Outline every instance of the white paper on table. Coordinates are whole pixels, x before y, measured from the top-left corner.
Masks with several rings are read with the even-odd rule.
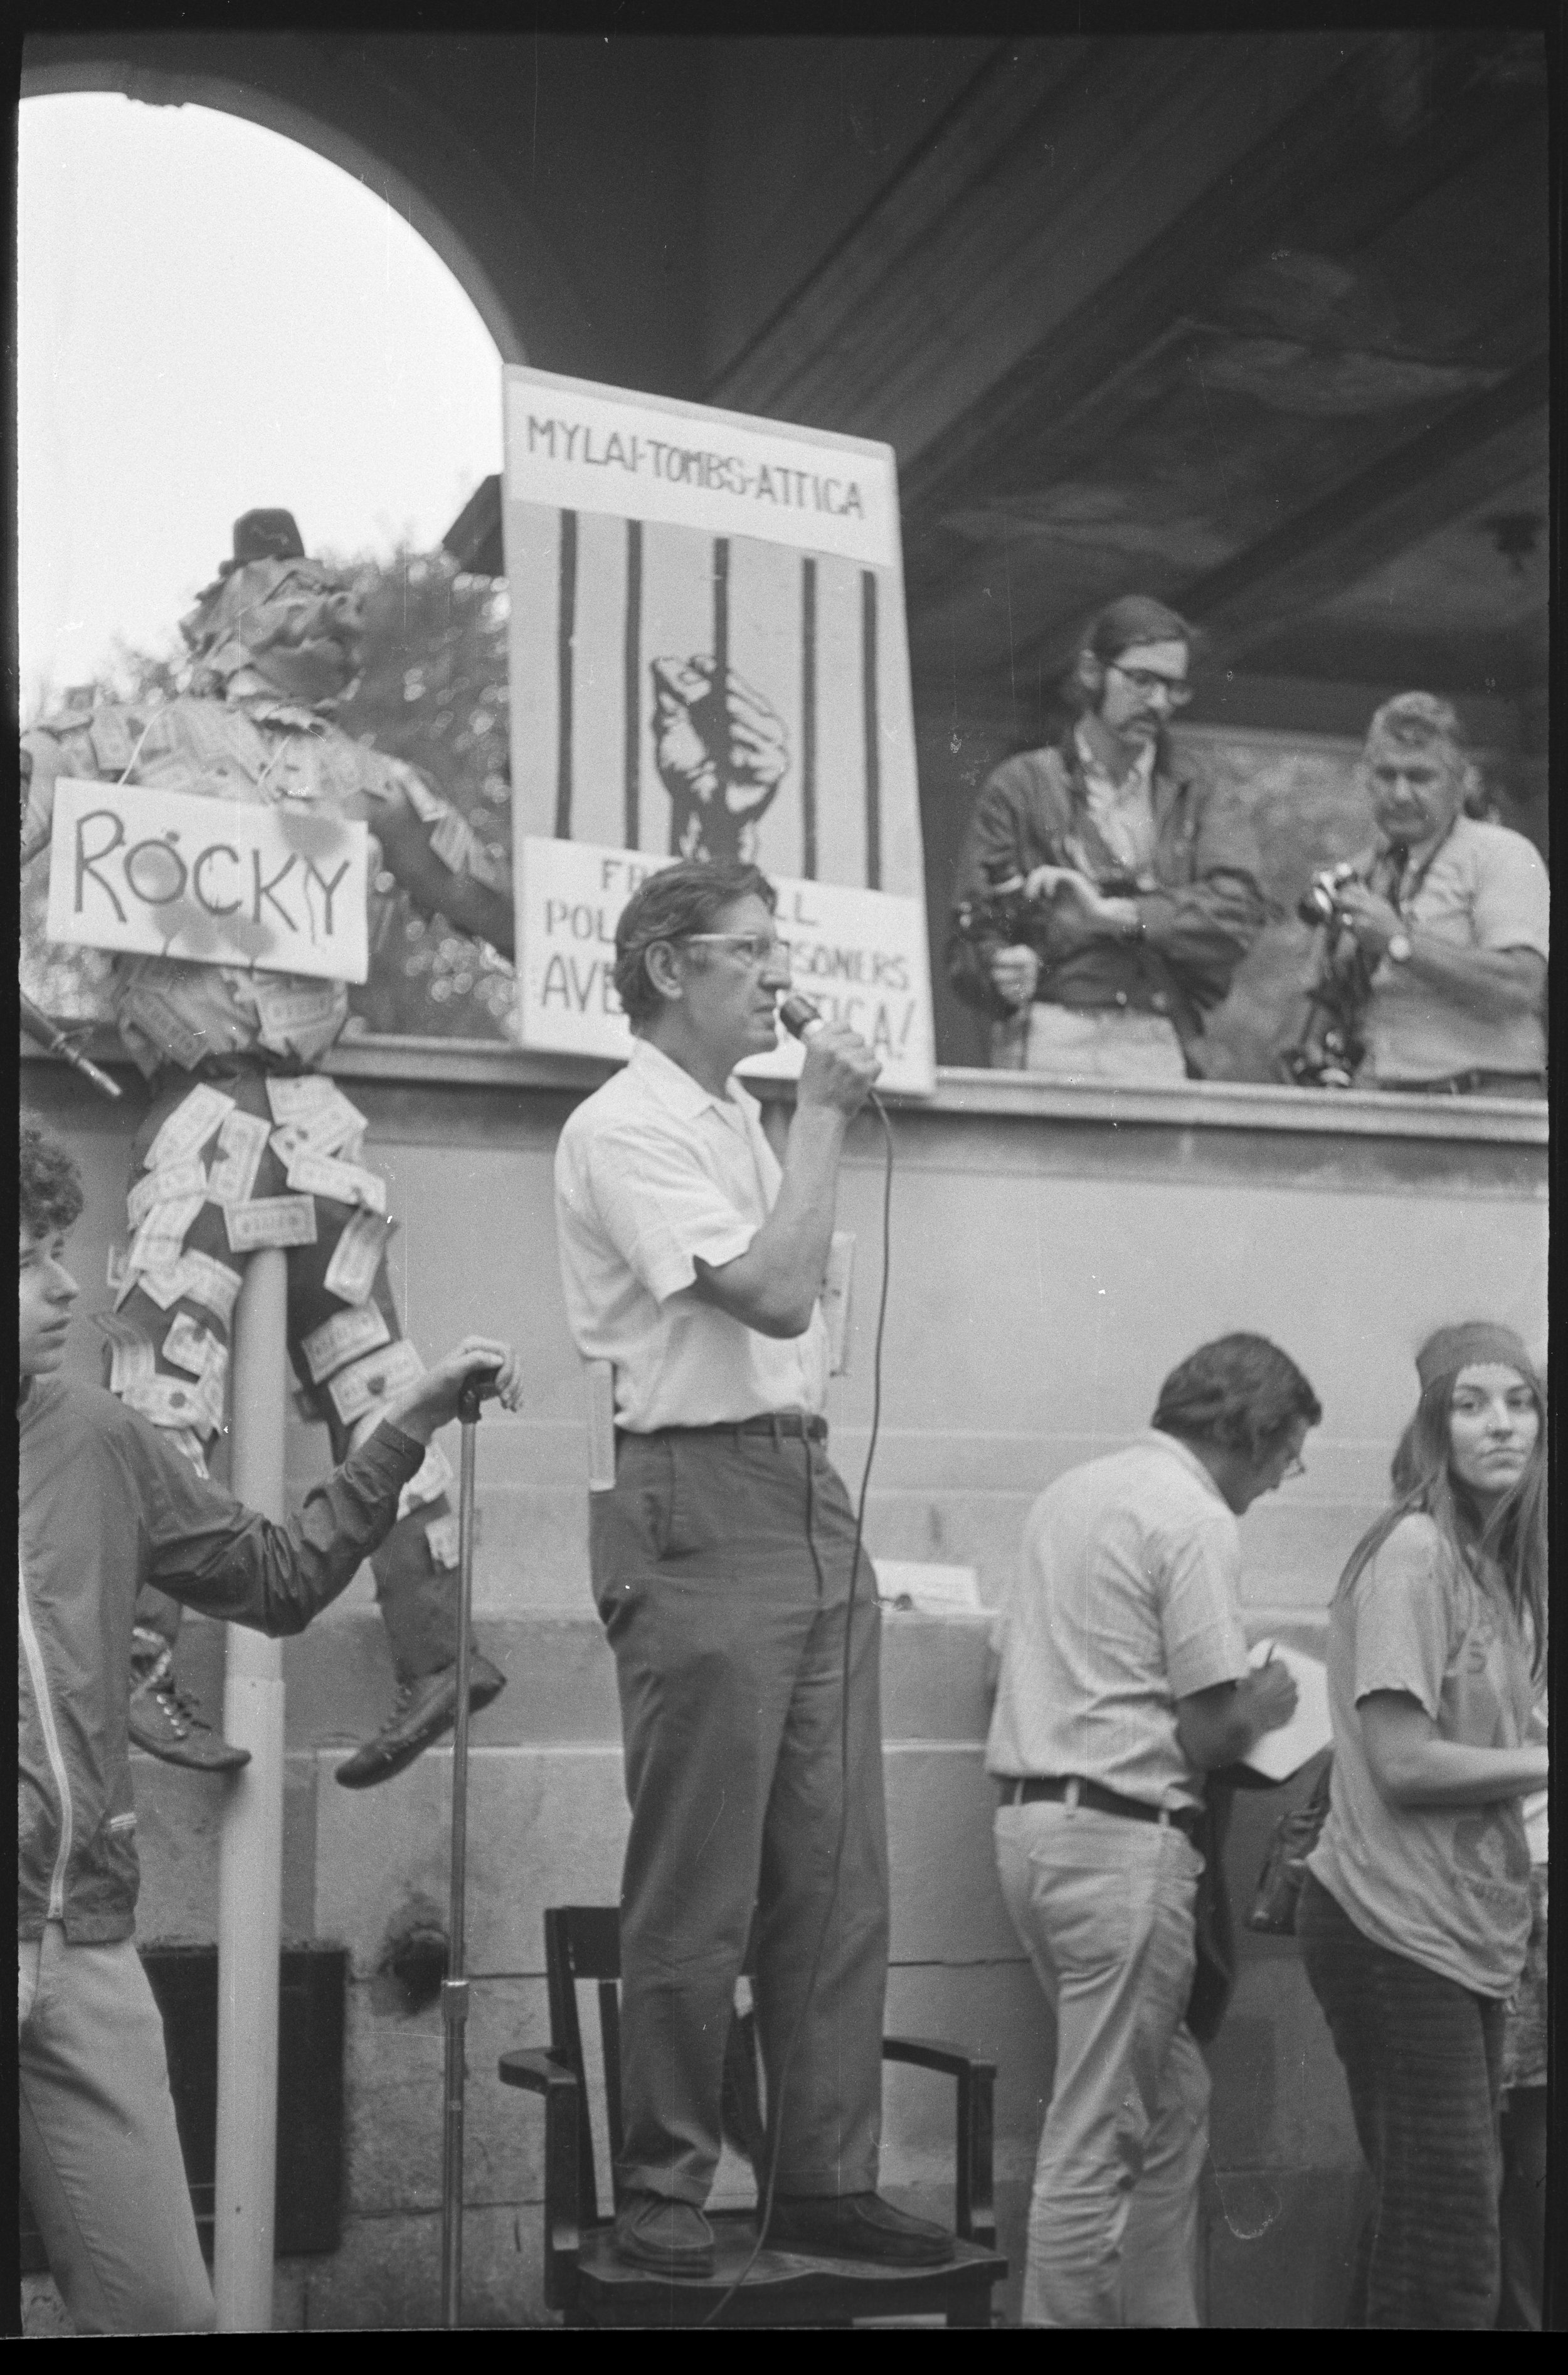
[[[879,1601],[911,1608],[917,1613],[943,1615],[985,1613],[980,1594],[977,1570],[971,1566],[877,1559],[872,1560]]]
[[[1255,1671],[1275,1659],[1286,1667],[1297,1685],[1296,1711],[1287,1725],[1260,1735],[1241,1762],[1271,1780],[1284,1781],[1332,1742],[1326,1665],[1309,1655],[1272,1640],[1263,1640],[1251,1650],[1249,1663]]]

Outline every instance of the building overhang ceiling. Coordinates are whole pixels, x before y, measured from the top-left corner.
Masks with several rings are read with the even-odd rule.
[[[1544,43],[1528,33],[1353,32],[973,41],[934,120],[890,148],[884,179],[814,221],[815,254],[755,322],[704,320],[704,306],[761,219],[713,171],[714,120],[742,91],[761,135],[789,133],[749,42],[551,41],[546,134],[520,135],[540,93],[536,43],[511,40],[132,35],[113,44],[145,97],[198,72],[247,82],[383,154],[442,216],[518,317],[519,345],[540,365],[890,442],[899,456],[914,677],[993,691],[1060,675],[1088,613],[1123,590],[1159,594],[1198,623],[1215,661],[1240,673],[1417,682],[1516,696],[1545,681],[1548,571],[1548,90]],[[499,490],[481,487],[447,539],[466,567],[500,572]],[[34,41],[25,61],[57,87],[103,38]],[[665,279],[651,295],[643,256],[659,253]]]

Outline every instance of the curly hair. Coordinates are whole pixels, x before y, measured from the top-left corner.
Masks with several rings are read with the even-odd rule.
[[[1316,1426],[1323,1410],[1306,1377],[1280,1349],[1260,1336],[1237,1332],[1201,1346],[1166,1377],[1150,1424],[1180,1439],[1211,1443],[1256,1458],[1298,1418]]]
[[[23,1111],[20,1117],[19,1218],[21,1229],[31,1237],[71,1228],[83,1209],[85,1197],[78,1166],[65,1149],[47,1133],[37,1117]]]
[[[660,941],[678,941],[690,934],[710,931],[725,910],[749,895],[759,898],[773,912],[778,895],[762,871],[751,864],[692,862],[663,867],[640,884],[623,910],[617,927],[614,986],[634,1033],[656,1013],[662,1001],[646,970],[646,951]]]

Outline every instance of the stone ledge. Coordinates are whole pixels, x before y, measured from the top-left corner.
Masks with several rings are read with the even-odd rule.
[[[1549,1142],[1549,1110],[1545,1101],[1303,1089],[1266,1082],[1202,1081],[1173,1087],[1091,1084],[1051,1080],[1040,1074],[964,1067],[937,1067],[937,1089],[930,1098],[887,1093],[888,1104],[934,1113],[1305,1134],[1538,1145]],[[602,1060],[538,1053],[503,1043],[380,1034],[339,1041],[324,1068],[342,1079],[550,1092],[573,1102],[600,1085],[619,1066]],[[97,1031],[87,1049],[104,1068],[139,1079],[112,1032]],[[766,1102],[793,1100],[793,1083],[763,1081],[751,1084]],[[22,1060],[62,1066],[62,1061],[22,1037]]]

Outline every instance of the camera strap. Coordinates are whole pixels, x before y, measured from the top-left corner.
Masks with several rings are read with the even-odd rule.
[[[1386,891],[1382,893],[1403,921],[1407,918],[1432,868],[1447,843],[1457,821],[1456,817],[1429,851],[1411,878],[1406,879],[1409,861],[1409,845],[1395,843],[1381,856],[1388,861],[1391,869]],[[1373,869],[1374,875],[1379,869],[1381,860]]]

